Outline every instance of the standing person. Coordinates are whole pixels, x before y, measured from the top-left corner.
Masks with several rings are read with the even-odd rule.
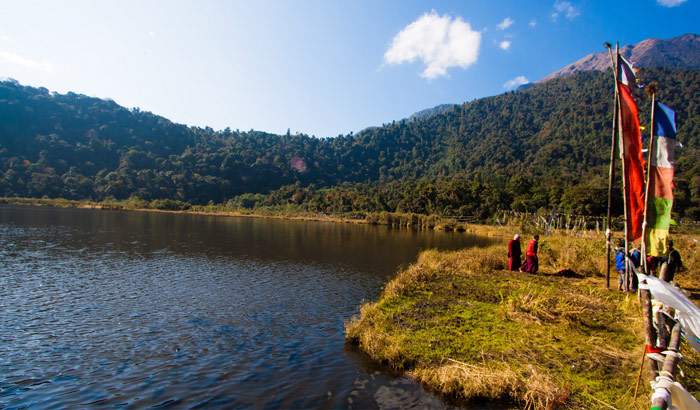
[[[618,290],[621,291],[623,290],[623,285],[625,281],[626,268],[624,247],[620,246],[614,250],[615,254],[616,266],[617,271],[619,275],[618,282]]]
[[[648,270],[647,274],[652,276],[656,276],[656,270],[658,266],[659,258],[654,256],[648,256],[647,259],[647,270]]]
[[[682,264],[681,257],[679,253],[673,246],[673,241],[669,239],[668,241],[669,251],[667,271],[666,273],[667,281],[670,282],[673,280],[675,273],[678,268],[682,268]]]
[[[632,248],[629,255],[630,259],[631,262],[636,269],[640,268],[641,258],[641,254],[639,245],[636,245],[632,244]]]
[[[641,257],[640,246],[638,245],[631,244],[632,249],[631,249],[629,254],[630,262],[634,269],[631,269],[631,286],[630,290],[633,292],[636,292],[638,288],[638,278],[635,272],[638,272],[641,265]]]
[[[526,262],[519,268],[520,272],[536,273],[538,270],[538,258],[537,256],[539,235],[534,235],[533,239],[529,242],[527,247],[526,254]]]
[[[509,270],[513,271],[517,271],[521,264],[521,255],[520,236],[519,234],[515,234],[513,239],[509,242],[508,247],[509,266]]]

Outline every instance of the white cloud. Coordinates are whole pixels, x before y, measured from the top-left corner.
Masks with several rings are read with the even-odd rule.
[[[149,31],[148,33],[149,37],[154,38],[156,37],[156,33],[152,31]]]
[[[557,0],[553,6],[556,11],[551,14],[552,20],[556,21],[558,17],[562,14],[568,19],[572,19],[581,14],[578,9],[568,1],[561,0]]]
[[[434,10],[430,13],[426,13],[403,29],[394,37],[390,46],[384,55],[384,63],[389,64],[401,64],[405,62],[413,63],[418,58],[426,65],[425,70],[421,73],[422,77],[430,79],[447,75],[447,68],[456,67],[466,68],[477,61],[481,39],[481,32],[472,30],[469,24],[463,21],[460,17],[452,18],[448,15],[439,16]]]
[[[509,80],[503,84],[503,88],[506,89],[513,89],[521,85],[530,83],[529,82],[529,80],[524,76],[519,76]]]
[[[657,3],[662,6],[669,7],[674,7],[678,6],[686,1],[687,0],[657,0]]]
[[[536,19],[535,21],[534,19],[530,21],[529,26],[531,27],[535,27],[537,24]]]
[[[497,28],[500,30],[504,30],[513,24],[515,22],[510,17],[506,17],[502,22],[497,25]]]
[[[40,69],[46,72],[52,72],[52,64],[47,61],[38,61],[27,58],[17,54],[5,51],[0,50],[0,58],[8,62],[26,67],[27,68]]]
[[[502,49],[504,50],[508,50],[511,44],[511,41],[507,40],[503,40],[505,41],[501,41],[498,46]]]

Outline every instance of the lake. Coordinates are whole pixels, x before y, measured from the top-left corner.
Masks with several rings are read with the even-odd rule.
[[[377,299],[382,287],[400,267],[415,261],[420,251],[427,248],[450,249],[487,245],[493,240],[462,233],[419,231],[365,225],[197,215],[12,206],[0,206],[0,408],[286,408],[440,408],[451,407],[405,376],[398,376],[370,361],[363,353],[345,343],[343,322],[357,312],[364,301]]]

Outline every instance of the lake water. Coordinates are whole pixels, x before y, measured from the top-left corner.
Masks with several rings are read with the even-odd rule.
[[[377,299],[382,287],[400,266],[414,262],[422,248],[454,249],[488,244],[491,240],[462,233],[424,232],[363,225],[192,215],[7,206],[0,206],[0,408],[271,408],[442,408],[450,406],[404,376],[396,376],[369,361],[361,352],[344,342],[343,321],[355,314],[363,301]]]

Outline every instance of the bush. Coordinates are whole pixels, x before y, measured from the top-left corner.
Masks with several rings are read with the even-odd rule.
[[[158,199],[150,202],[148,207],[152,209],[166,210],[175,211],[187,210],[191,208],[191,203],[183,202],[179,200],[165,199]]]

